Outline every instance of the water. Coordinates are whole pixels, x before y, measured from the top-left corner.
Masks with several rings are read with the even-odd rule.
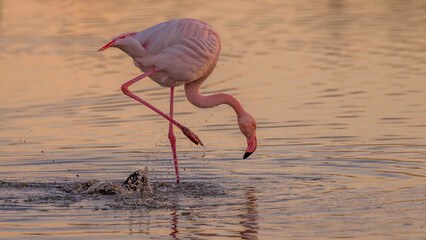
[[[242,1],[231,3],[225,1],[208,1],[195,5],[191,2],[175,1],[129,2],[111,1],[6,1],[0,2],[0,74],[0,239],[112,239],[169,238],[318,239],[341,238],[370,239],[424,239],[425,229],[426,77],[426,4],[422,1]],[[239,131],[232,108],[224,106],[208,109],[198,109],[186,101],[182,87],[176,89],[175,118],[198,134],[207,148],[197,147],[176,131],[179,163],[183,183],[178,192],[173,186],[155,205],[127,204],[121,196],[110,196],[70,193],[63,190],[64,186],[92,180],[123,182],[132,171],[149,167],[151,182],[173,184],[174,171],[167,134],[168,122],[121,93],[120,85],[140,73],[129,58],[115,48],[98,54],[97,49],[120,33],[140,30],[166,20],[184,17],[199,18],[209,22],[221,34],[222,52],[216,69],[202,87],[203,93],[225,92],[234,95],[257,120],[258,150],[248,159],[242,160],[246,141]],[[136,93],[167,113],[169,91],[147,79],[133,87]]]

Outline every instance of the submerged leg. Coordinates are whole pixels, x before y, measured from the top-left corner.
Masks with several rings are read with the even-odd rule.
[[[175,169],[177,182],[178,184],[180,181],[178,165],[176,150],[176,138],[173,132],[173,125],[170,121],[169,124],[169,130],[168,137],[170,141],[171,146],[173,155]],[[173,118],[173,107],[174,91],[174,87],[171,87],[170,98],[170,118]]]
[[[147,76],[158,71],[159,71],[158,67],[150,70],[145,73],[138,76],[122,85],[121,89],[125,95],[126,95],[134,99],[143,104],[168,120],[171,124],[173,124],[179,128],[191,141],[197,145],[200,144],[202,147],[203,145],[200,139],[190,130],[186,127],[176,121],[171,117],[170,117],[153,106],[147,102],[138,97],[129,90],[128,87]]]

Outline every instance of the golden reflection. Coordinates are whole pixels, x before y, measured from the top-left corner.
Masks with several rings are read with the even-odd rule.
[[[209,204],[199,206],[199,211],[210,210],[211,214],[202,219],[202,229],[211,227],[210,223],[220,225],[213,234],[246,238],[296,238],[314,239],[320,231],[324,238],[342,237],[365,239],[377,238],[418,239],[424,237],[424,196],[426,132],[425,118],[426,106],[425,6],[424,1],[310,0],[290,1],[275,0],[255,1],[203,1],[196,5],[189,1],[106,1],[78,1],[0,0],[0,179],[34,182],[76,182],[76,173],[83,179],[123,179],[127,173],[144,166],[149,166],[158,181],[173,179],[167,135],[167,123],[126,98],[120,91],[121,83],[140,73],[129,59],[116,50],[102,56],[95,52],[103,42],[121,32],[139,31],[172,18],[194,17],[211,23],[221,35],[222,51],[217,66],[205,86],[206,94],[224,91],[237,97],[257,120],[259,148],[255,158],[245,161],[239,160],[244,140],[240,138],[235,118],[227,107],[214,108],[214,112],[196,109],[186,101],[183,89],[176,89],[176,118],[198,133],[207,149],[194,148],[189,142],[179,141],[187,181],[209,181],[227,184],[237,175],[240,185],[247,186],[243,207],[232,204],[211,210]],[[153,211],[137,217],[125,210],[106,211],[101,215],[95,215],[91,209],[59,208],[53,204],[39,205],[20,201],[29,194],[22,189],[0,188],[0,238],[12,239],[31,234],[68,234],[77,239],[81,236],[100,240],[111,225],[118,230],[117,239],[125,238],[130,233],[179,238],[183,233],[198,234],[201,226],[169,210]],[[168,110],[167,91],[151,81],[145,81],[134,88],[163,111]],[[282,204],[292,198],[292,215],[285,215]],[[298,180],[299,176],[321,176],[315,183]],[[92,224],[88,227],[75,227],[83,216]],[[251,176],[262,177],[261,183],[252,183]],[[229,200],[226,196],[217,196],[217,202]],[[284,233],[281,224],[285,221],[289,226]],[[225,214],[226,222],[214,217]]]

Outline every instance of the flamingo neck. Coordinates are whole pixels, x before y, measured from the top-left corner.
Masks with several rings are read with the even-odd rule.
[[[205,96],[200,94],[199,88],[205,79],[204,80],[200,80],[189,83],[185,85],[185,92],[186,96],[190,103],[197,107],[202,108],[209,108],[217,106],[222,104],[226,104],[232,107],[236,113],[238,117],[242,115],[245,111],[237,99],[230,95],[221,93]]]

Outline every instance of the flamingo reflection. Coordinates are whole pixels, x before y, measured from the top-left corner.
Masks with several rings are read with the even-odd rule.
[[[243,226],[244,230],[240,231],[240,235],[241,239],[258,239],[257,234],[258,236],[258,217],[259,219],[257,207],[258,209],[258,204],[256,203],[257,199],[256,194],[255,196],[256,190],[252,187],[248,187],[246,190],[246,202],[243,209],[244,211],[245,212],[240,215],[241,219],[240,224]]]
[[[169,235],[173,237],[173,239],[179,239],[176,237],[179,232],[178,227],[177,229],[178,222],[178,218],[176,210],[172,210],[174,211],[171,214],[172,218],[171,222],[172,221],[171,229],[172,231]]]

